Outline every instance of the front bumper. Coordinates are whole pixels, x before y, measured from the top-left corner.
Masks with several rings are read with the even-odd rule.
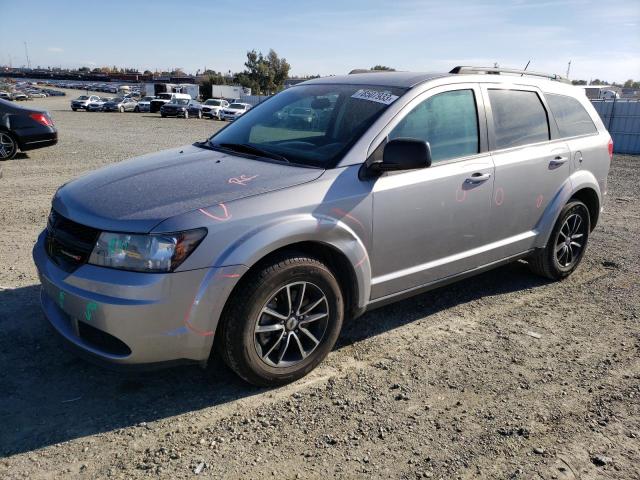
[[[33,249],[33,256],[42,286],[41,303],[44,314],[57,333],[75,348],[97,362],[124,365],[150,366],[163,363],[206,362],[213,343],[213,335],[225,302],[239,278],[247,269],[242,266],[210,268],[163,274],[155,274],[123,271],[84,264],[70,274],[62,270],[46,255],[43,231]]]

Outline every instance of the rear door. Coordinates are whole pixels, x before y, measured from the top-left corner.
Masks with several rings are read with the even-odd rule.
[[[495,167],[495,177],[490,219],[489,240],[498,246],[487,260],[494,261],[524,252],[532,247],[537,233],[536,228],[546,208],[570,176],[570,153],[567,143],[558,137],[557,127],[553,121],[544,97],[538,88],[518,85],[494,84],[483,84],[482,89],[486,107],[489,143]]]

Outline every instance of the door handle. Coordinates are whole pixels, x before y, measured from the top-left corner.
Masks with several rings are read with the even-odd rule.
[[[491,173],[485,173],[477,172],[468,177],[465,181],[465,183],[472,184],[476,184],[481,183],[487,180],[491,177]]]
[[[562,165],[567,162],[568,158],[569,157],[558,155],[551,160],[549,164],[552,167],[557,167]]]

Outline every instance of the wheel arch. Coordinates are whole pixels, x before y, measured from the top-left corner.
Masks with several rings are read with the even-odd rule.
[[[596,191],[590,187],[585,187],[575,191],[569,200],[578,200],[585,204],[589,210],[590,222],[590,230],[593,231],[599,219],[600,207],[600,200]]]
[[[544,248],[563,207],[573,199],[579,200],[586,204],[592,218],[591,229],[595,228],[599,215],[602,197],[598,182],[593,174],[586,170],[580,170],[575,172],[563,183],[550,203],[547,207],[545,212],[536,226],[536,229],[539,233],[535,245],[536,248]]]

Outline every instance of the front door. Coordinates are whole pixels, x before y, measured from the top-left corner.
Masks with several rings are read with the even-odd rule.
[[[438,88],[427,92],[407,105],[390,131],[388,138],[415,138],[429,142],[432,153],[432,165],[428,168],[386,174],[377,179],[373,188],[373,211],[372,300],[421,286],[476,267],[482,263],[481,254],[487,241],[488,224],[493,187],[493,164],[480,135],[485,125],[478,113],[482,109],[479,88],[474,85],[458,85]]]

